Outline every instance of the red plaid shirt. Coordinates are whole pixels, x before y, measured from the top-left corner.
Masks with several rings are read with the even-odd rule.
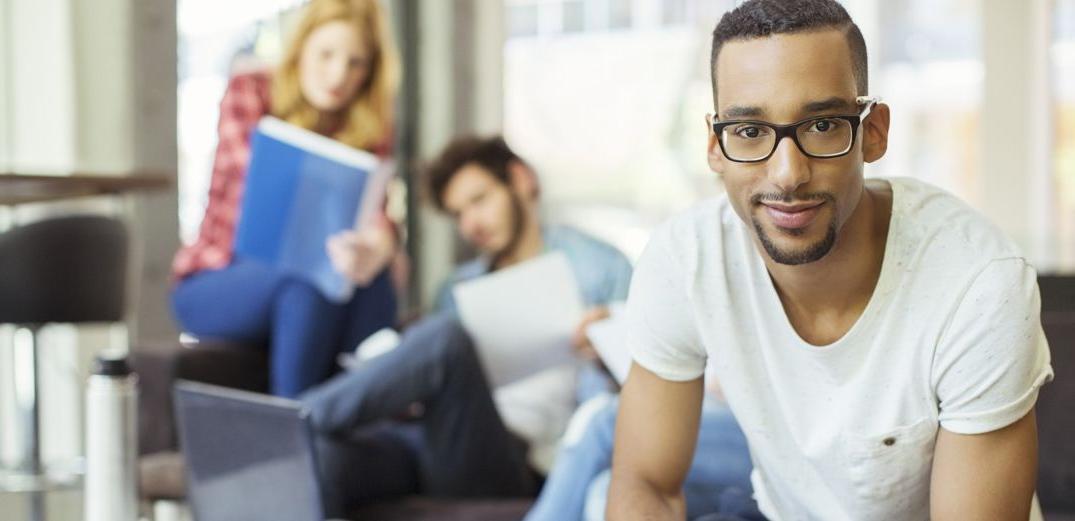
[[[173,275],[177,280],[202,270],[224,268],[232,262],[234,238],[251,150],[250,138],[260,118],[270,113],[270,75],[263,71],[237,75],[230,80],[220,106],[218,129],[219,140],[213,166],[208,202],[197,240],[192,244],[182,247],[174,257],[172,265]],[[379,155],[387,153],[388,145],[373,151]]]

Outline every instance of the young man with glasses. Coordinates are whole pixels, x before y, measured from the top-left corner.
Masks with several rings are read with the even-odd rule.
[[[947,193],[912,179],[863,179],[863,164],[880,160],[887,148],[889,109],[868,95],[866,48],[859,30],[842,7],[833,0],[749,0],[723,17],[713,33],[712,66],[715,112],[709,121],[708,161],[725,183],[727,196],[704,203],[657,229],[637,267],[627,307],[633,329],[628,340],[635,362],[621,398],[608,513],[610,519],[683,519],[681,486],[692,456],[703,390],[701,376],[709,363],[747,437],[755,467],[752,480],[761,511],[768,519],[991,519],[1027,520],[1035,485],[1037,441],[1033,408],[1039,387],[1052,377],[1048,348],[1041,329],[1036,274],[1016,248],[978,214]]]

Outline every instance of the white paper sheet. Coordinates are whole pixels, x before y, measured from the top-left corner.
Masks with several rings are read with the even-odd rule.
[[[625,382],[633,359],[626,345],[627,333],[626,315],[622,304],[612,304],[610,308],[610,318],[590,324],[587,328],[586,334],[603,362],[620,385]]]
[[[509,268],[458,284],[453,289],[458,310],[465,329],[475,341],[479,356],[492,386],[500,387],[552,367],[575,360],[570,341],[584,314],[584,306],[578,284],[563,252],[553,252]]]

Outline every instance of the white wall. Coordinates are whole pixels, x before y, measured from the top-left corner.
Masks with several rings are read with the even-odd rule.
[[[5,172],[9,170],[11,142],[10,121],[11,110],[10,103],[10,88],[8,79],[10,66],[10,45],[8,36],[11,32],[9,28],[10,22],[10,6],[8,2],[0,2],[0,172]],[[0,223],[0,229],[3,229],[3,223]]]
[[[74,125],[76,88],[73,53],[74,37],[71,20],[72,14],[72,0],[15,0],[7,5],[9,17],[5,33],[8,59],[5,69],[7,82],[9,86],[7,106],[11,109],[8,119],[8,127],[11,132],[10,168],[17,172],[50,172],[70,170],[76,166],[77,150],[76,129]]]
[[[134,142],[134,114],[132,27],[132,7],[129,0],[74,1],[71,6],[75,22],[71,28],[74,43],[71,55],[78,83],[72,94],[77,109],[69,115],[74,117],[72,129],[76,136],[78,169],[89,172],[118,173],[131,171],[135,165]]]

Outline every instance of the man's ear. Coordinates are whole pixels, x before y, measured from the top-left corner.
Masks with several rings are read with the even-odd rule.
[[[866,163],[871,163],[882,158],[887,151],[890,119],[890,110],[888,104],[878,103],[871,109],[870,114],[863,122],[863,158]]]
[[[528,200],[536,200],[539,194],[539,187],[536,175],[530,167],[521,161],[513,160],[508,163],[507,168],[512,189],[519,195],[524,197]]]
[[[708,163],[711,169],[718,174],[723,175],[724,165],[724,157],[718,141],[717,136],[713,129],[713,115],[707,114],[705,118],[708,135],[707,156]]]

